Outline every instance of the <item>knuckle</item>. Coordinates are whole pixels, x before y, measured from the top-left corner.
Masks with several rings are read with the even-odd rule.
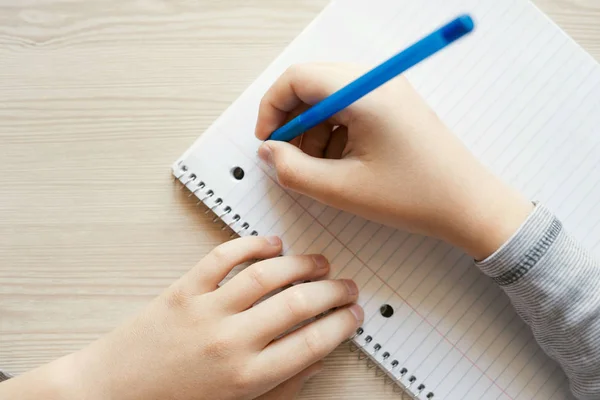
[[[295,188],[300,186],[300,176],[297,172],[295,168],[286,160],[282,158],[278,160],[276,156],[275,162],[277,173],[277,177],[278,181],[283,187],[288,188]]]
[[[269,106],[270,106],[270,101],[268,97],[267,96],[263,96],[260,101],[259,104],[259,110],[262,110]]]
[[[254,287],[260,291],[266,290],[267,284],[267,278],[268,274],[266,270],[264,265],[257,263],[248,268],[248,277],[251,283]]]
[[[312,328],[306,330],[304,336],[304,342],[306,350],[312,359],[321,359],[327,355],[327,349],[324,342],[321,334],[319,330]]]
[[[203,348],[202,355],[212,360],[219,360],[226,359],[231,356],[234,351],[234,342],[225,335],[219,335],[210,339]]]
[[[227,257],[227,253],[223,245],[222,245],[215,247],[211,252],[212,257],[213,257],[216,262],[221,262],[225,261]]]
[[[300,74],[304,67],[304,65],[300,63],[290,65],[287,69],[286,68],[285,75],[290,79],[288,80],[292,80]]]
[[[239,367],[234,371],[233,378],[233,386],[236,391],[246,394],[253,385],[256,384],[256,378],[255,374],[252,369],[243,367]]]
[[[356,120],[360,117],[360,111],[361,107],[360,105],[352,107],[349,107],[341,111],[340,112],[339,114],[341,118],[348,126],[352,126]]]
[[[285,187],[289,187],[293,185],[294,181],[293,174],[293,170],[287,161],[283,160],[276,160],[277,177],[280,184]]]
[[[288,297],[286,303],[287,308],[289,312],[294,318],[299,319],[303,319],[308,314],[309,308],[309,301],[306,296],[304,292],[298,288],[292,288],[288,290],[289,292]]]
[[[190,304],[191,296],[183,289],[179,287],[175,286],[167,292],[165,298],[165,302],[168,308],[173,309],[179,309],[186,308]]]

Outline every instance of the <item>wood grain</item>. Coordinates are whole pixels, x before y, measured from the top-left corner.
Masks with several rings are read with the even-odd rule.
[[[267,0],[0,0],[0,366],[17,374],[84,346],[134,313],[226,237],[170,180],[168,167],[324,6],[325,0],[282,1]],[[308,384],[301,398],[391,399],[399,396],[351,353],[341,347],[327,359],[327,370]],[[600,4],[595,0],[537,0],[537,4],[596,58],[600,60]]]

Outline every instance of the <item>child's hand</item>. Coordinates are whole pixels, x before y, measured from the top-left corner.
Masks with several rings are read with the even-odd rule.
[[[259,156],[274,167],[282,185],[328,204],[379,222],[444,239],[465,249],[477,258],[484,258],[506,241],[524,220],[532,207],[530,203],[486,170],[445,126],[404,78],[400,77],[388,83],[336,115],[329,121],[289,143],[267,141],[259,150]],[[276,81],[261,102],[256,132],[258,138],[264,140],[287,120],[344,86],[363,72],[354,67],[330,64],[309,64],[292,67]]]
[[[281,252],[281,241],[277,238],[248,237],[229,242],[218,247],[154,301],[132,321],[84,349],[30,373],[30,382],[43,381],[44,373],[53,382],[67,382],[67,388],[61,387],[62,395],[54,397],[46,393],[28,397],[20,389],[18,398],[49,398],[143,400],[160,399],[253,399],[262,395],[261,399],[292,399],[300,389],[304,381],[321,369],[320,360],[353,334],[363,320],[363,312],[359,305],[350,305],[358,296],[357,286],[350,280],[322,280],[293,286],[252,307],[260,298],[273,291],[295,282],[323,278],[329,271],[328,261],[322,256],[275,257]],[[253,264],[221,287],[216,286],[235,265],[257,258],[266,260]],[[274,339],[299,323],[338,306],[335,311],[279,339]],[[27,377],[26,373],[1,387],[7,391]]]

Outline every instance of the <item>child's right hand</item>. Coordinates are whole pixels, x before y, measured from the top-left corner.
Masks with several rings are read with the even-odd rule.
[[[399,76],[336,115],[329,121],[306,133],[291,144],[269,141],[260,146],[259,156],[276,169],[279,181],[284,186],[325,203],[382,223],[443,239],[463,248],[476,258],[485,258],[503,244],[522,223],[532,208],[531,203],[491,174],[446,127],[405,79]],[[324,64],[309,64],[292,67],[278,79],[265,95],[260,106],[255,136],[264,140],[288,119],[331,94],[361,74],[362,70],[346,65]]]

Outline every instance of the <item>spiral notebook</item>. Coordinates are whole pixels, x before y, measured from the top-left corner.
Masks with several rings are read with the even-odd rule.
[[[172,167],[176,178],[238,235],[281,235],[286,254],[323,253],[331,260],[333,278],[353,278],[361,289],[359,301],[367,315],[353,342],[387,378],[418,399],[570,399],[568,381],[560,368],[541,351],[525,323],[518,317],[503,292],[473,266],[473,261],[460,251],[437,240],[391,229],[324,205],[280,188],[272,171],[259,161],[256,154],[259,143],[253,136],[259,101],[272,82],[292,63],[312,61],[344,61],[375,65],[460,13],[471,13],[479,26],[473,34],[410,71],[406,76],[447,124],[484,163],[530,197],[542,201],[561,218],[569,230],[596,254],[600,254],[600,66],[530,3],[524,0],[369,0],[334,0],[215,122]]]

